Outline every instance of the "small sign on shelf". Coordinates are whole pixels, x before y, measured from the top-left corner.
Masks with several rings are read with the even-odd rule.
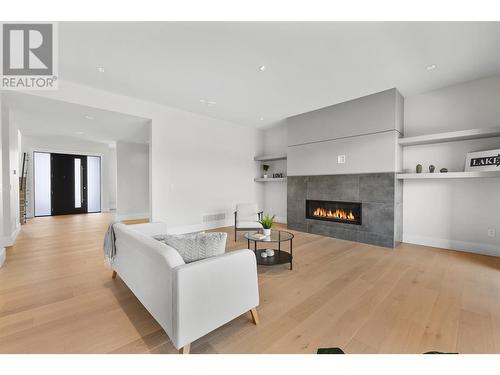
[[[467,153],[465,167],[465,171],[500,171],[500,149],[496,149],[494,150],[483,151],[475,152],[471,152]]]

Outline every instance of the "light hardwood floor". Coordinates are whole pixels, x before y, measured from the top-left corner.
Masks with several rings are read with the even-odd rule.
[[[392,250],[294,231],[294,268],[291,272],[286,265],[271,267],[259,267],[260,325],[252,324],[250,313],[243,315],[192,344],[191,353],[315,353],[318,347],[342,347],[347,353],[419,353],[432,350],[467,353],[500,352],[500,259],[406,244]],[[103,214],[34,218],[23,226],[15,246],[9,249],[5,266],[0,269],[0,353],[177,353],[164,332],[119,278],[111,279],[111,272],[104,266],[101,247],[104,233],[111,216]],[[224,228],[228,233],[228,250],[247,247],[241,232],[238,243],[233,242],[233,228]]]

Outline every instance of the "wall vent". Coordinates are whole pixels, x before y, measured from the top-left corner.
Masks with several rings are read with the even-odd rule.
[[[207,223],[214,222],[223,221],[226,219],[226,215],[223,211],[222,213],[218,213],[204,214],[203,215],[202,219],[203,223]]]

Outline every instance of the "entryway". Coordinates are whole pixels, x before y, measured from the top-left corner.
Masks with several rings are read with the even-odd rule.
[[[33,152],[34,186],[34,216],[46,216],[70,214],[93,213],[101,212],[101,160],[100,156],[39,152]]]

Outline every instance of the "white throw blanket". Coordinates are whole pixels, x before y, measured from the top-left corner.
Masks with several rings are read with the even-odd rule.
[[[112,267],[116,253],[115,238],[116,240],[116,238],[113,226],[116,222],[113,222],[109,224],[107,231],[105,235],[103,247],[104,257],[105,262],[108,266]]]

